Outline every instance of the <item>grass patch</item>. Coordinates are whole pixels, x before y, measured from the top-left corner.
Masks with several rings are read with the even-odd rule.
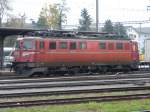
[[[146,100],[140,100],[124,101],[112,102],[98,103],[92,102],[84,104],[65,105],[61,105],[47,106],[32,107],[28,108],[21,108],[5,109],[1,109],[0,112],[139,112],[143,110],[150,110],[150,100],[148,99]]]

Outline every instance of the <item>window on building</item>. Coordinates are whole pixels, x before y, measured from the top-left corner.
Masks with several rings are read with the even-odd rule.
[[[56,49],[56,42],[52,41],[54,42],[50,42],[49,45],[49,49]]]
[[[102,49],[106,49],[106,43],[102,42],[104,43],[100,42],[102,43],[99,43],[99,48]]]
[[[79,48],[82,49],[86,49],[87,47],[87,43],[85,42],[79,42]]]
[[[73,50],[77,49],[77,47],[76,42],[70,42],[70,49]]]
[[[134,38],[136,38],[136,35],[134,35]]]
[[[123,43],[116,43],[116,49],[121,50],[123,49]]]
[[[61,49],[67,49],[67,42],[60,42],[59,47]]]

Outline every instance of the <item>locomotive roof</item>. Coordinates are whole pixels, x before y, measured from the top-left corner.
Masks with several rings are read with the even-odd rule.
[[[130,39],[126,36],[114,34],[103,33],[97,32],[82,32],[66,31],[61,31],[53,30],[51,31],[38,31],[30,32],[25,35],[24,36],[24,37],[35,38],[47,38],[62,39],[80,39],[95,40],[132,40]]]
[[[17,40],[30,39],[39,40],[43,40],[43,39],[57,41],[58,40],[63,41],[67,40],[70,41],[81,41],[79,40],[84,41],[125,41],[123,42],[128,41],[133,41],[129,39],[99,39],[93,38],[95,39],[91,38],[66,38],[68,39],[64,38],[48,38],[34,37],[23,37],[25,38],[21,38]]]

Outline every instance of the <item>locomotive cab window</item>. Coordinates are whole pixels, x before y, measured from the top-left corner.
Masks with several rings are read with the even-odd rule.
[[[34,44],[33,40],[24,40],[23,42],[23,46],[22,46],[24,50],[35,49],[35,42]]]
[[[87,43],[85,42],[79,42],[79,48],[82,49],[86,49],[87,47]]]
[[[102,49],[106,49],[106,43],[102,42],[104,43],[99,43],[99,48]]]
[[[76,42],[70,42],[70,49],[73,50],[77,49],[77,47]]]
[[[50,42],[49,45],[49,49],[56,49],[56,42]]]
[[[15,50],[20,49],[20,41],[17,40],[15,44],[15,49],[17,49]]]
[[[67,49],[67,42],[60,42],[59,47],[61,49]]]
[[[116,43],[116,49],[118,50],[122,50],[123,48],[123,43]]]

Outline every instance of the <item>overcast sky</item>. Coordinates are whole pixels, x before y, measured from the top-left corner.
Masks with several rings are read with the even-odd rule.
[[[109,19],[114,22],[131,21],[137,21],[144,20],[148,20],[150,16],[150,10],[148,13],[147,10],[146,11],[148,5],[150,5],[150,0],[99,0],[99,22],[102,23],[106,20]],[[28,20],[32,19],[37,20],[41,9],[46,3],[50,4],[55,3],[57,3],[61,0],[9,0],[12,2],[10,3],[13,9],[13,14],[17,15],[25,13],[27,17]],[[65,24],[72,25],[78,24],[79,19],[80,17],[81,9],[86,8],[88,8],[87,9],[93,20],[94,23],[95,21],[95,5],[96,7],[95,2],[97,0],[66,0],[67,4],[67,7],[71,8],[67,14],[67,23]]]

